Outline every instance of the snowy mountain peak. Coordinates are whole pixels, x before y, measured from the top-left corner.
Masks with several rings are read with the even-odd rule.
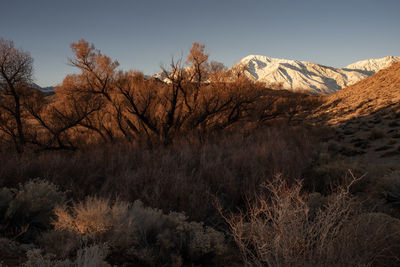
[[[379,59],[372,59],[361,61],[351,64],[345,68],[336,68],[325,66],[310,62],[275,58],[258,55],[249,55],[240,60],[234,67],[244,67],[245,73],[250,79],[262,82],[269,86],[274,86],[279,85],[280,88],[295,91],[307,91],[313,94],[331,94],[344,87],[355,83],[373,74],[381,69],[388,67],[394,62],[400,61],[400,57],[394,57],[392,56]]]
[[[295,60],[285,59],[276,58],[259,55],[250,55],[239,61],[242,63],[247,63],[256,64],[260,68],[265,67],[265,66],[270,64],[274,65],[279,64],[306,64],[310,62],[308,62]]]
[[[386,56],[386,57],[375,59],[369,59],[356,62],[349,65],[344,68],[347,69],[356,69],[370,72],[374,72],[374,73],[380,70],[388,67],[392,64],[396,62],[400,62],[400,57],[392,56]]]

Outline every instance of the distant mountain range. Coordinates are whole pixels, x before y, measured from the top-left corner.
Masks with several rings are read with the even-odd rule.
[[[400,62],[400,57],[388,56],[383,58],[362,60],[351,64],[343,68],[336,68],[305,61],[291,60],[274,58],[258,55],[249,55],[238,62],[230,69],[242,69],[247,77],[254,81],[261,82],[272,88],[277,88],[286,89],[292,91],[304,91],[316,95],[325,95],[334,93],[343,88],[356,83],[374,74],[380,70],[388,67],[396,62]],[[46,94],[54,94],[54,86],[42,87],[34,83],[31,87],[39,90]],[[145,76],[148,78],[155,77],[163,81],[168,81],[163,73],[159,73],[152,76]]]
[[[41,91],[46,94],[52,94],[56,91],[54,91],[54,87],[52,86],[46,87],[42,87],[34,83],[32,83],[30,87]]]
[[[351,85],[368,77],[380,70],[388,67],[395,62],[400,62],[400,57],[389,56],[384,58],[363,60],[349,65],[344,68],[337,68],[325,66],[310,62],[294,60],[280,59],[257,55],[249,55],[231,68],[243,68],[246,76],[252,80],[265,83],[267,86],[276,87],[293,91],[306,91],[316,95],[325,94],[331,94],[347,86]]]

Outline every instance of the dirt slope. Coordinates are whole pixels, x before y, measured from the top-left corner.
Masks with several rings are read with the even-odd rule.
[[[365,171],[370,173],[378,171],[381,174],[400,168],[400,63],[394,63],[389,67],[351,86],[347,87],[332,95],[321,98],[323,104],[310,116],[315,123],[327,125],[334,129],[335,133],[329,141],[329,146],[334,154],[346,157],[348,160],[360,162],[367,167]]]
[[[400,103],[400,63],[394,63],[389,68],[381,70],[376,74],[369,77],[355,84],[345,88],[334,94],[326,97],[325,102],[320,108],[315,115],[331,124],[335,124],[371,115],[378,112],[384,115],[394,114],[400,111],[399,109]]]

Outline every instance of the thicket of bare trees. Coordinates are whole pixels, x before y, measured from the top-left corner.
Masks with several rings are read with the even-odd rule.
[[[2,140],[6,142],[12,141],[17,151],[21,153],[27,144],[37,150],[75,149],[80,146],[90,143],[121,141],[170,144],[176,137],[190,134],[203,136],[211,132],[228,128],[239,122],[263,122],[284,115],[290,118],[299,111],[299,107],[308,101],[313,102],[303,95],[289,94],[270,90],[261,84],[249,81],[241,71],[227,70],[220,62],[209,62],[205,46],[195,42],[184,64],[183,59],[172,60],[169,68],[163,68],[164,81],[154,78],[147,79],[141,72],[118,70],[118,63],[102,53],[83,39],[71,45],[74,57],[69,59],[69,64],[77,68],[80,73],[66,76],[62,84],[56,88],[55,96],[47,97],[34,90],[28,88],[32,75],[32,59],[29,54],[14,47],[12,42],[1,40],[1,113],[0,128],[2,132]]]

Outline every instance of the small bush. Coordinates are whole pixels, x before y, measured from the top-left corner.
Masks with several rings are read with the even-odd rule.
[[[387,144],[388,145],[395,145],[397,142],[397,140],[392,138],[390,139],[389,140]]]
[[[400,170],[395,170],[384,176],[378,182],[378,187],[384,195],[387,201],[392,204],[396,206],[400,207]]]
[[[393,138],[400,138],[400,130],[397,130],[393,132],[392,137]]]
[[[366,167],[360,161],[352,160],[348,158],[337,156],[333,156],[329,153],[321,153],[314,163],[313,167],[308,170],[305,174],[304,181],[304,187],[310,191],[315,191],[326,194],[341,186],[345,186],[351,182],[353,173],[357,177],[358,177],[366,173]],[[364,189],[365,184],[362,184],[367,181],[360,181],[357,185],[352,187],[352,190],[361,191]]]
[[[329,152],[335,153],[339,151],[340,150],[340,146],[339,143],[333,140],[330,140],[327,144],[327,148]]]
[[[110,263],[123,264],[119,260],[123,259],[136,264],[156,265],[165,264],[179,265],[184,264],[198,264],[211,263],[216,264],[224,259],[227,249],[224,234],[197,222],[188,222],[183,214],[177,213],[164,214],[159,210],[144,207],[140,201],[130,204],[119,201],[111,202],[107,200],[95,198],[89,198],[82,202],[74,205],[70,208],[65,206],[57,208],[55,211],[57,218],[54,223],[55,231],[65,231],[78,234],[85,242],[106,243],[110,246]]]
[[[85,247],[79,250],[78,250],[76,258],[73,262],[69,259],[61,260],[54,259],[54,255],[49,254],[43,255],[39,249],[31,250],[27,252],[27,256],[28,260],[21,266],[26,267],[87,267],[104,267],[111,266],[104,261],[104,260],[107,255],[107,250],[102,246],[96,245],[92,245],[94,246]]]
[[[68,258],[76,254],[77,251],[85,245],[85,240],[82,240],[82,237],[78,234],[74,232],[64,231],[56,231],[53,230],[43,233],[38,241],[41,247],[43,247],[47,254],[57,255],[57,258],[63,259]]]
[[[13,192],[8,188],[1,188],[0,191],[0,218],[3,218],[9,207],[9,205],[13,198]]]
[[[22,185],[20,185],[18,189],[10,189],[4,188],[0,190],[0,226],[1,234],[8,236],[18,237],[19,240],[29,241],[38,233],[47,229],[52,225],[50,223],[53,216],[53,210],[55,206],[63,204],[65,200],[64,192],[59,191],[58,187],[46,181],[37,179],[38,180],[32,180]]]
[[[2,264],[5,266],[18,266],[23,263],[26,259],[24,250],[19,247],[17,242],[11,240],[6,238],[0,238],[0,266],[4,266]]]
[[[338,243],[337,248],[343,256],[341,260],[345,265],[362,266],[398,266],[400,262],[398,256],[400,252],[400,220],[383,213],[375,212],[359,213],[352,217],[350,222],[344,226],[339,238],[336,242]]]

